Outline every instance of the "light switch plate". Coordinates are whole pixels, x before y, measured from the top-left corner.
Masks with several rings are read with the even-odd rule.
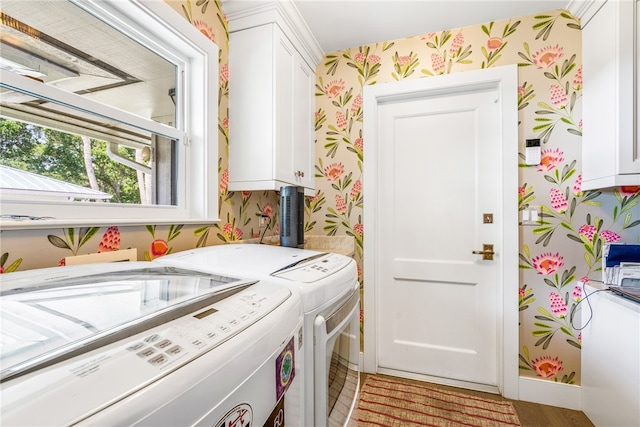
[[[523,225],[532,225],[530,226],[542,225],[542,211],[541,206],[530,206],[520,212],[520,219],[521,217],[520,224]]]

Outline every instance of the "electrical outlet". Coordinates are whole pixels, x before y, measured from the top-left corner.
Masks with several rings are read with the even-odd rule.
[[[262,215],[260,216],[259,217],[259,228],[262,229],[267,227],[269,222],[269,217]]]

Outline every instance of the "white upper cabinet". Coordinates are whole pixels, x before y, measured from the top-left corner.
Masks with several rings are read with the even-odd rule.
[[[587,13],[582,17],[583,81],[583,177],[582,186],[584,190],[599,189],[629,185],[640,185],[640,146],[638,86],[638,45],[640,41],[638,33],[639,7],[637,0],[609,0],[588,2]]]
[[[289,8],[290,4],[273,2],[254,10],[246,10],[228,15],[230,28],[229,43],[229,189],[234,191],[247,190],[279,190],[281,186],[295,185],[304,187],[307,194],[312,194],[315,186],[314,171],[314,90],[315,68],[321,58],[322,53],[312,37],[305,37],[306,25],[303,21],[295,22],[297,10]]]

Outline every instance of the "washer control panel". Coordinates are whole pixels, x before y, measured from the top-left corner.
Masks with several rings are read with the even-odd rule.
[[[283,304],[287,304],[292,295],[290,290],[270,283],[259,282],[227,298],[191,312],[183,316],[103,347],[6,382],[0,390],[0,398],[2,402],[3,420],[6,424],[55,425],[67,425],[94,413],[104,406],[117,401],[140,390],[177,370],[181,367],[219,347],[221,352],[225,353],[223,344],[254,325],[258,328],[259,322]],[[59,406],[70,410],[55,411]]]
[[[175,321],[167,328],[159,330],[144,336],[127,346],[126,350],[134,354],[140,359],[157,368],[162,368],[189,355],[193,355],[213,349],[251,325],[274,309],[290,295],[290,291],[282,289],[272,289],[270,293],[260,292],[260,286],[254,286],[238,294]]]

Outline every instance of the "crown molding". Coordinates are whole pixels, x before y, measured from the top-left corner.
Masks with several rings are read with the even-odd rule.
[[[293,37],[292,42],[297,41],[295,44],[305,59],[313,69],[318,65],[324,55],[324,53],[316,39],[309,28],[306,22],[293,2],[276,0],[276,1],[261,2],[248,7],[232,11],[227,14],[227,19],[229,23],[229,32],[234,32],[260,25],[271,23],[279,24],[282,29],[286,33],[289,38]]]
[[[570,0],[566,8],[573,16],[581,20],[582,28],[586,25],[602,6],[607,0]]]

